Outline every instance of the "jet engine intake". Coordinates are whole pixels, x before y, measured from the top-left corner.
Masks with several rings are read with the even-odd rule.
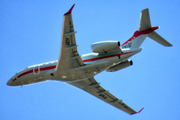
[[[133,65],[133,64],[132,60],[129,60],[122,62],[118,64],[116,64],[112,66],[105,70],[108,72],[114,72],[120,70],[129,66]]]
[[[119,48],[120,44],[120,42],[118,41],[103,41],[101,42],[93,43],[91,46],[92,51],[96,53],[106,53],[111,50]]]

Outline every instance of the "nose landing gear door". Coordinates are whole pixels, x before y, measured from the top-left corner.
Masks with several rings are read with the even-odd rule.
[[[40,74],[40,66],[38,65],[34,67],[33,70],[33,74],[35,75]]]

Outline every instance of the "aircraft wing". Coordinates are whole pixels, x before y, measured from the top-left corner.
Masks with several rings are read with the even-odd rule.
[[[69,69],[78,67],[84,65],[84,64],[77,50],[77,48],[75,36],[76,31],[74,31],[73,20],[72,21],[72,16],[71,12],[75,4],[74,4],[67,13],[64,14],[63,25],[62,33],[61,44],[61,50],[60,54],[56,68],[56,71],[62,71],[69,70]]]
[[[89,78],[79,81],[68,82],[68,84],[72,85],[81,89],[87,92],[104,101],[121,110],[131,115],[137,113],[141,112],[143,108],[138,112],[137,112],[124,103],[113,95],[106,90],[100,86],[94,78]]]

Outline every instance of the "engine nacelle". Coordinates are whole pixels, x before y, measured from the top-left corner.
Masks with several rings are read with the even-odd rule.
[[[125,61],[118,64],[116,64],[112,66],[105,71],[109,72],[114,72],[120,70],[129,66],[133,65],[133,64],[132,60],[127,60],[129,61]]]
[[[92,51],[96,53],[106,53],[111,50],[119,48],[120,44],[120,42],[118,41],[103,41],[101,42],[93,43],[91,46]]]

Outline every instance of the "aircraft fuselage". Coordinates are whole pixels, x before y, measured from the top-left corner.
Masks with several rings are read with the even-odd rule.
[[[12,77],[7,83],[8,85],[13,86],[20,86],[44,81],[49,80],[67,81],[71,81],[82,80],[85,78],[89,78],[92,77],[108,68],[108,67],[112,66],[113,63],[117,63],[124,60],[141,51],[141,48],[138,48],[134,49],[122,49],[123,52],[106,54],[102,55],[97,53],[93,53],[82,55],[81,57],[85,65],[80,67],[76,68],[66,71],[62,71],[57,73],[55,70],[58,60],[35,65],[30,66],[22,70]],[[84,70],[86,70],[86,71],[84,75]]]

